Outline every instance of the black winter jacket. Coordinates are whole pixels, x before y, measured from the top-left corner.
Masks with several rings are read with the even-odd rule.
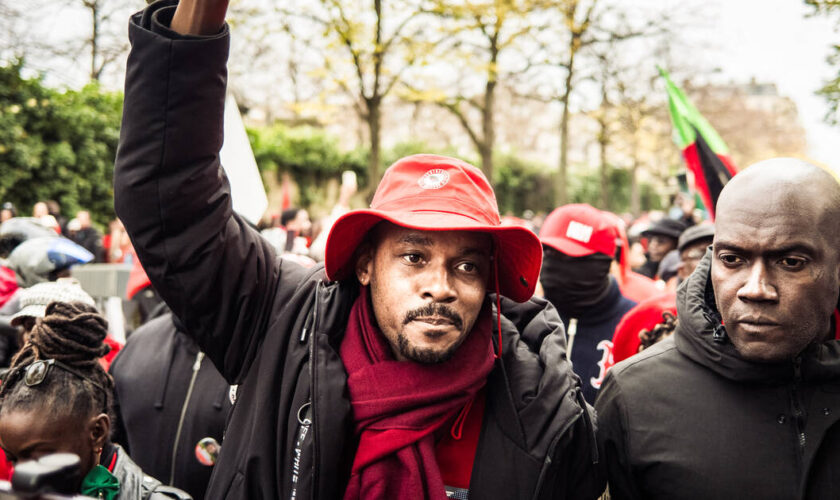
[[[178,322],[170,312],[146,323],[133,333],[110,367],[115,383],[115,409],[117,420],[113,440],[123,445],[135,461],[145,472],[169,485],[185,490],[196,500],[203,499],[213,467],[199,463],[195,453],[196,444],[203,438],[210,437],[221,443],[228,414],[232,406],[230,399],[230,386],[198,348],[194,340],[178,328]]]
[[[677,301],[679,325],[673,339],[668,339],[616,365],[608,373],[596,403],[599,416],[599,440],[607,466],[610,491],[613,499],[713,499],[749,498],[786,499],[840,499],[840,341],[833,340],[809,347],[792,362],[769,364],[754,363],[741,359],[730,342],[714,342],[714,331],[719,319],[709,278],[711,250],[693,273],[679,288]]]
[[[231,210],[229,186],[219,164],[229,30],[207,38],[179,37],[166,28],[174,11],[172,1],[156,3],[132,18],[130,25],[131,53],[128,60],[123,124],[115,172],[116,209],[154,286],[229,382],[240,384],[225,439],[207,494],[208,498],[341,498],[355,451],[345,372],[338,350],[349,312],[358,292],[356,281],[327,282],[322,266],[309,270],[275,256],[273,248]],[[556,311],[544,301],[536,300],[522,305],[503,301],[503,358],[497,361],[488,379],[486,406],[470,487],[470,498],[595,498],[602,489],[594,473],[597,456],[591,416],[580,395],[579,383],[566,362],[562,325]]]

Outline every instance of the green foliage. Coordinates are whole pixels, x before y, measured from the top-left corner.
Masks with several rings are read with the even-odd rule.
[[[301,197],[300,206],[325,205],[326,187],[329,180],[339,181],[343,170],[354,170],[359,177],[359,187],[364,188],[367,184],[367,164],[368,154],[366,150],[341,151],[336,140],[320,129],[309,127],[289,127],[282,125],[260,128],[250,128],[248,132],[260,171],[275,173],[278,177],[287,172],[300,188]],[[548,212],[555,208],[554,193],[552,179],[555,172],[540,163],[526,161],[515,154],[497,153],[494,158],[494,188],[501,213],[521,216],[524,211]],[[457,157],[476,165],[476,158],[464,157],[451,148],[436,148],[419,141],[401,142],[383,152],[383,163],[388,166],[403,157],[420,153],[438,154]],[[572,172],[571,189],[573,202],[597,205],[599,198],[599,182],[597,170],[581,170]],[[620,213],[630,208],[630,187],[629,170],[612,168],[609,173],[610,210]],[[641,184],[642,209],[660,208],[660,199],[649,184]]]
[[[529,209],[535,212],[549,212],[555,207],[553,186],[551,174],[544,165],[528,162],[512,154],[497,154],[494,158],[493,184],[499,206],[500,213],[517,216],[521,216],[525,210]]]
[[[834,125],[840,125],[840,45],[834,45],[832,54],[827,60],[838,69],[837,77],[825,83],[825,85],[816,92],[825,98],[829,107],[825,117],[827,122]]]
[[[569,178],[572,203],[586,203],[598,207],[600,198],[600,178],[597,170],[576,168],[571,171],[573,175]],[[621,213],[629,211],[631,200],[630,170],[616,168],[609,166],[608,171],[608,210],[614,213]],[[640,193],[640,204],[643,211],[662,209],[662,202],[661,198],[650,184],[640,183],[639,187]]]
[[[360,187],[367,185],[367,161],[366,154],[360,151],[342,152],[335,139],[329,136],[323,130],[311,127],[290,127],[280,124],[269,127],[248,129],[248,134],[258,167],[262,172],[274,172],[279,181],[283,173],[288,173],[300,188],[301,199],[300,206],[308,207],[326,196],[325,190],[328,179],[340,179],[342,171],[349,170],[356,172]]]
[[[113,167],[118,140],[122,103],[121,94],[103,92],[93,83],[78,91],[69,90],[61,92],[45,87],[39,79],[26,79],[21,76],[22,61],[0,67],[0,200],[14,202],[21,215],[27,215],[36,201],[52,199],[60,203],[64,215],[70,217],[81,209],[90,210],[95,221],[104,226],[113,216]]]
[[[818,90],[817,94],[823,96],[827,102],[829,108],[825,116],[825,120],[829,123],[835,125],[840,125],[840,43],[833,45],[831,54],[827,58],[828,62],[836,68],[837,72],[835,77],[825,83],[823,87]],[[805,3],[814,8],[814,13],[829,16],[834,16],[837,20],[837,30],[840,34],[840,1],[836,0],[805,0]]]
[[[383,152],[383,163],[386,167],[389,166],[401,158],[412,155],[425,153],[430,154],[435,154],[460,158],[470,163],[475,165],[475,159],[459,155],[457,151],[453,148],[438,148],[432,147],[421,141],[408,141],[396,144],[391,148]]]

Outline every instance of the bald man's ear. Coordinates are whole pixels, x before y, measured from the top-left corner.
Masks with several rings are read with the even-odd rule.
[[[373,246],[370,242],[366,241],[356,250],[356,260],[355,273],[358,280],[361,285],[366,286],[370,284],[373,265],[373,254],[374,250]]]

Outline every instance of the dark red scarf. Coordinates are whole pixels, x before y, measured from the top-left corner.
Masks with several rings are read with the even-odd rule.
[[[366,287],[362,287],[362,293],[354,303],[340,351],[341,358],[348,373],[348,386],[359,445],[354,460],[350,481],[344,495],[345,500],[382,498],[445,499],[444,486],[435,456],[435,431],[453,419],[484,385],[494,362],[494,353],[491,340],[491,319],[488,307],[482,310],[472,330],[451,359],[439,364],[427,365],[410,361],[402,362],[395,360],[384,336],[376,324]]]

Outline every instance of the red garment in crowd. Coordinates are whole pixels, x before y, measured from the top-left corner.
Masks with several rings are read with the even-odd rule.
[[[621,249],[618,265],[618,271],[615,275],[621,294],[635,302],[640,303],[650,298],[661,294],[664,291],[658,287],[655,281],[641,274],[631,270],[629,260],[630,245],[626,233],[623,221],[617,216],[609,212],[604,212],[613,219],[613,224],[614,235],[618,244]]]
[[[840,340],[840,309],[836,310],[835,310],[834,314],[835,324],[835,338],[836,340]]]
[[[658,324],[664,322],[662,313],[666,311],[676,315],[676,293],[660,293],[659,295],[643,300],[625,314],[617,326],[613,339],[613,352],[612,359],[607,361],[607,370],[617,363],[637,353],[640,345],[639,333],[644,329],[650,330]]]
[[[126,288],[126,296],[129,300],[133,298],[136,293],[151,284],[150,280],[143,268],[138,258],[134,254],[133,257],[132,268],[130,272]]]
[[[395,361],[384,336],[375,324],[366,286],[362,288],[362,293],[353,305],[345,335],[340,348],[340,355],[348,374],[348,390],[359,443],[344,499],[375,498],[409,498],[446,499],[444,484],[435,453],[435,433],[455,418],[485,384],[494,363],[494,354],[491,338],[491,321],[489,309],[483,310],[472,331],[450,360],[434,365]]]
[[[105,256],[105,261],[110,263],[110,254],[111,242],[112,238],[110,234],[105,234],[102,238],[102,246],[104,250]]]
[[[5,452],[0,448],[0,480],[10,481],[13,472],[14,466],[11,462],[6,459]]]
[[[104,250],[106,263],[121,263],[125,261],[128,254],[134,252],[133,248],[129,242],[120,246],[119,251],[115,254],[119,257],[112,259],[114,253],[112,250],[112,238],[111,234],[107,234],[102,237],[102,245]],[[132,256],[136,260],[136,254]]]
[[[10,269],[0,265],[0,307],[2,307],[14,294],[17,290],[18,286],[15,273]]]
[[[123,344],[114,339],[109,333],[104,340],[104,343],[110,347],[110,351],[104,356],[99,360],[101,365],[106,372],[108,371],[111,363],[123,346]]]
[[[643,275],[631,270],[627,270],[618,280],[619,288],[623,295],[633,301],[640,303],[648,299],[663,293],[663,290],[658,287],[655,281]]]

